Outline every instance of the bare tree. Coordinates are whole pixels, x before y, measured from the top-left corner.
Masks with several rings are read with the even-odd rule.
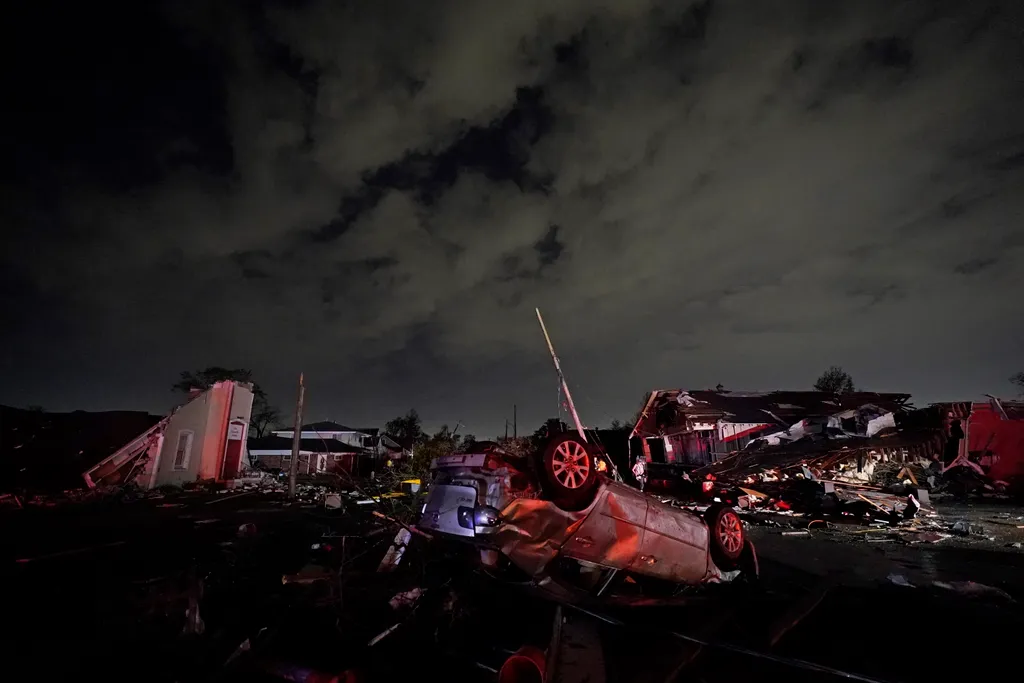
[[[1024,372],[1018,372],[1009,378],[1009,381],[1017,387],[1019,395],[1024,396]]]
[[[839,366],[832,366],[817,379],[814,385],[815,391],[825,392],[833,394],[841,394],[852,393],[856,391],[852,377]]]
[[[269,405],[265,399],[254,395],[254,399],[250,421],[250,428],[256,438],[261,438],[281,424],[282,416],[280,412],[276,407]]]

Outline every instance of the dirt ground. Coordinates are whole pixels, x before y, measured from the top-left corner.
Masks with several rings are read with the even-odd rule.
[[[400,571],[386,576],[374,571],[395,529],[364,537],[373,522],[364,508],[343,513],[253,492],[2,512],[7,541],[2,559],[13,668],[55,678],[101,668],[103,678],[164,681],[276,680],[260,671],[293,667],[338,672],[357,668],[365,681],[439,676],[469,681],[495,681],[494,671],[511,651],[528,642],[546,648],[551,635],[555,606],[524,587],[500,584],[425,542],[414,542]],[[989,535],[909,545],[880,535],[813,529],[808,536],[782,535],[783,528],[753,526],[748,530],[760,556],[762,581],[758,587],[722,586],[696,593],[692,604],[679,607],[606,610],[593,617],[565,607],[570,618],[593,621],[601,637],[607,681],[691,680],[726,681],[749,675],[820,681],[858,674],[869,680],[913,681],[939,678],[961,659],[978,675],[1015,665],[1016,650],[992,646],[1024,627],[1024,553],[1008,546],[1022,537],[1013,520],[1024,511],[995,504],[940,506],[942,514],[997,529]],[[335,561],[345,538],[343,579],[336,585],[284,585],[281,579],[320,559],[312,545],[327,543]],[[386,603],[399,591],[426,586],[423,601],[411,612],[393,611]],[[191,596],[205,625],[202,634],[183,633]],[[240,669],[234,654],[246,639],[251,647]],[[399,627],[371,648],[368,641],[397,623]]]

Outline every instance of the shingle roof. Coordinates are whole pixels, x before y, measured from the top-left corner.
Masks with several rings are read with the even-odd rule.
[[[304,424],[301,431],[335,432],[357,432],[361,430],[354,429],[333,421],[321,421],[313,423]]]

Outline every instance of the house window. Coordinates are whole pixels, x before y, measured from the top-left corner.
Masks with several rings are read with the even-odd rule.
[[[283,456],[283,462],[290,462],[291,460],[291,455],[287,455]]]
[[[178,434],[177,444],[173,464],[173,470],[186,470],[188,467],[193,440],[194,432],[190,430],[181,430]]]
[[[334,461],[340,461],[342,456],[340,455],[334,455],[333,457]]]

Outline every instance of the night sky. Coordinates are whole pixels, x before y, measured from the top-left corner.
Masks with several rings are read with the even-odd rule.
[[[518,403],[520,428],[532,428],[557,411],[557,382],[532,308],[541,307],[585,422],[595,426],[630,417],[653,388],[802,389],[830,364],[841,364],[865,390],[912,392],[917,403],[1015,392],[1008,380],[1024,360],[1024,2],[778,0],[692,2],[605,0],[266,2],[36,2],[5,16],[3,248],[0,252],[0,403],[57,410],[168,409],[179,371],[215,365],[249,368],[287,415],[299,371],[306,374],[308,417],[374,426],[414,406],[429,426],[460,421],[477,436],[499,433]]]

